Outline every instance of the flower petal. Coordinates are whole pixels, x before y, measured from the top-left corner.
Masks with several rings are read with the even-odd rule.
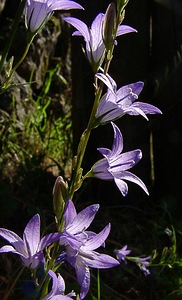
[[[60,239],[61,233],[51,233],[46,235],[41,239],[41,240],[38,247],[37,251],[44,250],[44,248],[48,247],[51,244]]]
[[[148,190],[146,186],[141,179],[132,173],[127,171],[125,171],[122,173],[120,178],[123,180],[127,180],[132,182],[138,185],[144,190],[147,195],[149,195],[149,194]],[[117,176],[117,178],[114,178],[115,182],[117,185],[118,187],[119,181],[120,180]]]
[[[27,252],[28,252],[30,256],[33,256],[36,252],[37,251],[40,240],[40,218],[39,214],[37,214],[33,216],[28,223],[25,228],[23,236],[23,240],[27,248]]]
[[[21,253],[26,256],[27,255],[26,252],[25,246],[23,240],[15,233],[14,232],[4,228],[0,228],[0,236],[5,239],[11,244],[12,244],[15,249],[18,253]]]
[[[119,261],[112,257],[106,254],[101,254],[94,251],[92,251],[92,256],[91,258],[87,257],[84,257],[85,264],[92,268],[103,269],[111,268],[119,265],[120,264]]]
[[[77,261],[75,267],[77,278],[78,281],[81,287],[80,296],[80,300],[84,299],[88,292],[90,285],[90,272],[88,267],[84,265],[82,260],[79,256],[77,259]]]
[[[120,25],[118,28],[116,36],[118,36],[129,33],[133,32],[137,32],[137,30],[129,26],[125,25]]]
[[[77,215],[77,213],[75,207],[73,203],[74,202],[68,199],[66,203],[64,214],[65,227],[69,226],[67,225],[71,223],[72,223],[74,219]]]
[[[70,226],[68,225],[66,229],[68,231],[72,234],[76,234],[81,232],[87,229],[95,217],[96,214],[99,208],[99,204],[95,204],[87,207],[80,212],[78,214],[75,218]]]
[[[94,236],[86,242],[84,246],[81,247],[81,251],[83,248],[83,251],[88,252],[86,251],[94,250],[98,248],[104,243],[108,236],[110,232],[111,227],[110,222],[102,231]]]
[[[67,0],[57,0],[55,1],[50,1],[52,2],[49,8],[50,8],[51,11],[58,10],[64,10],[79,9],[84,9],[81,5],[73,1]]]
[[[75,27],[78,31],[83,36],[86,43],[89,43],[90,41],[90,33],[88,28],[86,24],[80,20],[76,18],[70,17],[64,17],[63,19],[68,23]],[[76,36],[77,34],[77,33],[75,34]],[[74,33],[72,34],[74,35]]]

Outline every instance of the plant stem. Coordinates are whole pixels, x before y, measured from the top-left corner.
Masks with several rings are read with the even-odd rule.
[[[4,64],[4,63],[7,57],[12,44],[17,30],[18,25],[24,9],[26,0],[22,0],[19,5],[18,10],[13,23],[11,33],[8,39],[3,52],[0,62],[0,72],[1,74]]]

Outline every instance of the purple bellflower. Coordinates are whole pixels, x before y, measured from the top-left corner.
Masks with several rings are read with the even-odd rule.
[[[89,61],[95,70],[97,70],[102,60],[105,49],[105,47],[103,39],[103,23],[105,15],[103,13],[99,13],[96,17],[92,23],[90,28],[82,21],[76,18],[70,17],[65,17],[64,20],[73,26],[78,30],[73,33],[73,36],[83,36],[86,44],[86,55]],[[132,32],[136,32],[137,31],[133,28],[129,26],[125,25],[119,25],[116,36],[119,36],[128,33]]]
[[[111,121],[117,119],[125,114],[134,115],[141,115],[148,120],[147,114],[162,114],[162,112],[156,107],[150,104],[136,101],[143,88],[144,83],[140,81],[130,84],[124,86],[117,90],[116,82],[108,75],[105,75],[101,73],[97,73],[96,76],[98,78],[102,81],[107,85],[108,89],[107,93],[103,96],[99,105],[95,116],[99,121],[100,125]]]
[[[67,229],[68,231],[68,239],[66,244],[66,248],[67,260],[75,269],[77,277],[78,282],[81,287],[80,296],[80,300],[84,299],[88,292],[90,284],[90,272],[89,268],[96,268],[101,269],[110,268],[119,265],[119,262],[111,256],[105,254],[101,254],[95,251],[94,250],[101,246],[104,246],[105,241],[108,236],[110,232],[110,224],[107,225],[101,232],[97,234],[89,231],[85,231],[88,227],[92,221],[99,207],[100,206],[96,205],[94,210],[94,205],[92,205],[83,210],[77,215],[74,205],[69,199],[64,214],[64,216],[66,225],[64,235],[64,244],[65,244]],[[74,239],[70,240],[70,227],[73,235],[75,235],[75,242],[74,244]],[[76,240],[78,238],[79,244]],[[68,220],[70,215],[70,221]]]
[[[52,280],[52,289],[47,296],[46,296],[41,300],[70,300],[72,296],[76,296],[74,292],[72,292],[66,295],[63,295],[63,294],[65,290],[65,284],[64,280],[60,274],[58,274],[58,276],[51,270],[50,269],[48,273]]]
[[[122,249],[116,250],[114,251],[118,260],[121,262],[122,261],[124,261],[125,264],[127,264],[126,256],[130,254],[131,252],[131,250],[127,249],[127,245],[125,245]]]
[[[95,234],[90,232],[85,231],[90,225],[94,218],[99,208],[99,204],[94,204],[87,207],[77,214],[75,207],[72,201],[68,200],[66,204],[64,215],[64,219],[65,225],[60,238],[60,244],[65,245],[69,245],[72,247],[77,249],[77,248],[81,246],[84,240],[87,240],[88,236],[93,235]]]
[[[140,269],[143,271],[146,276],[150,275],[150,270],[149,272],[148,267],[150,264],[149,259],[150,261],[151,256],[147,256],[149,257],[140,258],[136,258],[135,262],[136,262]]]
[[[62,10],[79,9],[83,9],[83,7],[77,3],[73,1],[67,0],[27,0],[26,2],[26,6],[25,19],[26,27],[30,29],[31,32],[35,32],[39,30],[48,20],[52,13],[56,10]]]
[[[95,163],[91,170],[87,174],[88,177],[95,177],[104,180],[114,180],[116,184],[123,196],[125,196],[128,192],[128,186],[124,180],[128,180],[137,184],[148,194],[148,190],[142,180],[132,173],[126,170],[131,168],[139,162],[142,158],[142,154],[141,150],[134,150],[129,152],[121,153],[123,149],[123,138],[121,133],[118,127],[113,123],[111,123],[113,127],[114,131],[114,138],[112,148],[111,150],[106,148],[98,148],[98,150],[105,158],[102,159]]]
[[[0,228],[0,236],[9,242],[12,245],[7,245],[0,248],[0,253],[4,253],[9,252],[14,253],[19,255],[24,265],[33,269],[37,267],[40,262],[44,262],[44,258],[43,251],[46,247],[60,238],[60,233],[53,233],[45,235],[41,240],[40,237],[40,217],[38,213],[32,217],[26,226],[23,235],[23,240],[15,233],[11,231],[4,228]]]

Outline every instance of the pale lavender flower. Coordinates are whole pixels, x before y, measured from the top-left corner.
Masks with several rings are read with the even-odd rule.
[[[139,95],[143,89],[144,83],[140,81],[126,85],[117,90],[117,86],[115,81],[108,75],[105,75],[101,73],[97,73],[96,76],[98,78],[102,81],[107,85],[108,89],[107,93],[103,96],[99,105],[95,116],[99,123],[102,124],[109,122],[118,118],[125,114],[132,115],[141,115],[148,120],[147,114],[161,114],[162,112],[156,107],[150,104],[137,101]]]
[[[147,256],[149,257],[140,258],[136,258],[136,259],[135,261],[140,268],[144,273],[146,276],[151,274],[150,273],[150,272],[147,267],[150,265],[149,259],[150,261],[151,256]]]
[[[95,177],[104,180],[114,180],[116,184],[123,196],[125,196],[128,192],[128,186],[124,180],[128,180],[137,184],[148,194],[148,190],[142,180],[132,173],[126,170],[131,168],[137,164],[141,160],[142,156],[141,150],[134,150],[129,152],[121,153],[123,149],[123,138],[121,133],[118,127],[113,123],[111,123],[113,127],[114,131],[114,138],[112,148],[111,150],[106,148],[98,148],[99,152],[105,157],[94,164],[94,165],[87,175],[89,177]]]
[[[64,230],[64,237],[63,241],[66,246],[67,261],[75,268],[77,279],[81,287],[80,296],[80,300],[84,299],[88,292],[90,284],[90,273],[89,268],[96,268],[101,269],[110,268],[119,265],[119,262],[111,256],[105,254],[101,254],[95,251],[94,250],[103,245],[110,232],[110,223],[98,234],[92,233],[94,232],[85,231],[92,221],[99,207],[98,205],[92,205],[83,210],[77,215],[73,204],[69,199],[65,212],[65,220],[66,226]],[[71,235],[75,235],[75,239],[70,239],[70,232],[71,230]],[[66,236],[67,230],[69,235]],[[71,220],[69,222],[69,215]],[[67,236],[68,237],[67,242],[66,240]]]
[[[89,61],[96,71],[98,67],[103,56],[105,49],[105,47],[103,39],[103,21],[105,16],[103,13],[99,13],[96,17],[92,23],[90,28],[82,21],[76,18],[70,17],[65,17],[64,20],[73,26],[78,30],[73,33],[74,36],[83,36],[86,44],[86,55]],[[132,32],[136,32],[136,30],[129,26],[125,25],[119,25],[116,36],[119,36],[128,33]]]
[[[47,21],[53,12],[53,11],[58,10],[82,9],[83,9],[83,7],[77,3],[73,1],[67,0],[27,0],[26,2],[25,19],[26,27],[30,29],[31,32],[35,32],[41,28]]]
[[[68,300],[73,299],[70,297],[76,296],[74,292],[72,292],[66,295],[63,295],[65,290],[65,284],[64,280],[60,274],[58,274],[58,276],[51,270],[50,269],[48,273],[52,280],[52,288],[48,295],[43,298],[42,300]]]
[[[4,228],[0,228],[0,236],[9,242],[12,245],[7,245],[0,248],[0,253],[4,253],[9,252],[14,253],[19,255],[24,265],[33,269],[38,266],[39,262],[43,262],[44,258],[43,251],[46,247],[60,238],[60,233],[53,233],[45,235],[41,240],[40,237],[40,218],[39,213],[32,217],[26,226],[23,235],[23,240],[15,233],[9,230]]]
[[[75,207],[72,201],[71,200],[67,200],[67,201],[64,214],[64,219],[65,225],[61,234],[60,240],[60,244],[65,245],[69,244],[72,248],[76,247],[77,248],[81,246],[84,241],[88,239],[88,235],[91,236],[95,234],[86,230],[90,225],[94,218],[99,208],[99,204],[94,204],[87,207],[81,211],[77,214]]]
[[[117,259],[121,262],[122,261],[124,261],[126,265],[127,262],[126,257],[127,256],[131,253],[131,250],[127,249],[127,245],[126,245],[121,249],[119,249],[114,251],[116,255]]]

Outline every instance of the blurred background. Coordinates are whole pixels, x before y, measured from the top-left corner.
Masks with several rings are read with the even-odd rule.
[[[118,37],[109,73],[117,83],[118,88],[126,84],[144,80],[145,86],[138,100],[156,105],[164,115],[149,115],[149,122],[140,116],[135,117],[125,116],[116,121],[123,135],[124,141],[124,152],[140,148],[143,154],[142,160],[132,171],[144,181],[151,193],[148,197],[138,186],[129,183],[129,193],[124,199],[113,183],[96,180],[87,180],[75,197],[78,210],[92,203],[100,203],[101,207],[95,225],[98,231],[109,222],[113,224],[107,247],[111,250],[127,244],[133,255],[150,255],[155,248],[160,259],[163,249],[172,245],[164,230],[173,226],[177,236],[177,255],[181,256],[182,250],[181,185],[182,112],[182,2],[178,0],[130,0],[126,7],[124,24],[134,27],[139,32]],[[75,154],[81,133],[86,128],[94,97],[93,74],[82,50],[85,41],[80,37],[70,37],[73,30],[62,19],[63,13],[56,11],[53,17],[36,37],[25,60],[14,75],[18,86],[0,95],[0,227],[6,227],[20,234],[27,222],[34,213],[39,212],[43,221],[44,230],[50,230],[52,225],[47,228],[46,224],[53,224],[54,218],[52,207],[52,190],[56,177],[60,175],[69,181],[71,177],[72,158]],[[115,299],[141,300],[148,299],[182,299],[182,268],[150,267],[151,275],[147,277],[135,266],[122,264],[120,270],[101,271],[102,300]],[[97,147],[111,147],[113,139],[113,131],[111,125],[105,125],[93,130],[84,163],[85,174],[100,157]],[[8,38],[19,2],[18,0],[0,0],[0,55]],[[14,268],[18,263],[12,255],[1,256],[0,263],[0,295],[4,295],[16,275]],[[75,11],[71,14],[90,25],[97,14],[106,11],[109,1],[103,0],[81,1],[76,1],[85,7],[85,11]],[[13,55],[15,62],[20,58],[26,45],[26,31],[23,15],[7,60],[10,60]],[[93,299],[95,288],[94,284],[87,299]],[[18,286],[16,292],[20,299],[24,299]],[[4,72],[0,76],[0,82],[3,82]]]

